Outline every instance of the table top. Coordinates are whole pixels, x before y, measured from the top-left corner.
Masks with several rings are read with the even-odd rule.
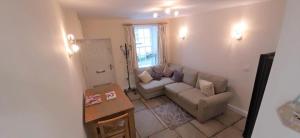
[[[84,106],[84,118],[85,123],[89,123],[108,116],[135,108],[129,99],[120,87],[116,84],[105,84],[93,89],[89,89],[85,91],[85,96],[93,95],[96,94],[100,94],[101,96],[102,101],[101,103],[89,106]],[[112,100],[107,101],[105,93],[109,92],[110,91],[115,91],[116,95],[116,98]]]

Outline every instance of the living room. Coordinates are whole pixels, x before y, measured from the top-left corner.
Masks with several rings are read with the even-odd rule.
[[[135,0],[127,1],[119,0],[109,1],[97,0],[91,1],[69,0],[30,0],[26,1],[4,0],[0,6],[3,23],[0,27],[3,47],[1,54],[2,69],[0,74],[1,78],[2,95],[0,99],[0,107],[3,113],[0,117],[0,137],[30,137],[34,138],[43,137],[55,138],[70,137],[81,137],[182,138],[230,138],[299,137],[300,100],[298,96],[297,79],[299,73],[297,37],[300,33],[298,27],[300,19],[297,7],[300,3],[296,0],[202,0],[198,1],[186,0],[173,0],[145,1]],[[293,104],[293,112],[287,109],[289,104]],[[296,109],[299,104],[299,115]]]
[[[203,72],[226,78],[232,92],[232,96],[227,106],[236,113],[242,117],[235,119],[229,118],[234,121],[223,124],[218,122],[213,124],[219,127],[211,134],[203,134],[207,137],[215,136],[223,130],[224,130],[226,125],[233,125],[237,123],[245,123],[255,80],[259,59],[261,54],[270,53],[275,51],[279,38],[283,18],[285,1],[277,0],[273,1],[268,1],[230,7],[225,7],[213,10],[201,11],[190,10],[190,15],[179,15],[189,13],[179,13],[178,17],[174,17],[173,13],[178,10],[173,10],[169,16],[163,9],[158,13],[159,18],[155,18],[151,16],[152,12],[146,14],[146,19],[110,19],[86,16],[80,18],[83,33],[85,38],[110,38],[112,46],[112,53],[114,61],[116,82],[124,89],[128,89],[126,67],[125,57],[120,49],[120,45],[124,45],[128,36],[124,35],[124,25],[149,26],[158,24],[166,24],[167,28],[166,59],[167,63],[172,63],[192,69],[198,72]],[[232,37],[235,27],[241,24],[245,25],[245,29],[241,40]],[[147,109],[147,102],[138,99],[135,103],[138,109]],[[138,74],[135,75],[130,69],[131,88],[136,88],[135,83],[135,78]],[[137,134],[146,137],[162,130],[154,130],[144,134]],[[228,133],[236,133],[240,134],[244,128],[239,128]],[[143,67],[144,63],[138,63]],[[139,89],[135,92],[139,95]],[[153,125],[156,128],[160,125]],[[134,45],[129,42],[128,45]],[[143,100],[145,96],[141,95]],[[142,128],[146,130],[151,128]],[[142,116],[146,115],[141,112]],[[153,119],[152,122],[157,122]],[[175,7],[179,5],[172,5]],[[131,68],[137,68],[137,66]],[[156,97],[150,97],[155,99]]]

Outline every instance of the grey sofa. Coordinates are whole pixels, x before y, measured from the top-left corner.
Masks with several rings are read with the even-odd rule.
[[[178,65],[172,64],[168,64],[169,68],[175,70],[182,71],[184,75],[183,78],[183,82],[175,82],[170,78],[165,77],[160,80],[154,80],[149,83],[145,84],[139,81],[140,80],[136,77],[136,85],[138,90],[143,97],[147,99],[162,95],[165,95],[195,117],[201,122],[203,122],[211,118],[223,113],[226,109],[227,105],[229,101],[232,96],[232,92],[228,92],[227,80],[225,78],[218,76],[200,72],[189,68]],[[199,79],[203,79],[214,83],[215,91],[216,95],[208,97],[202,94],[198,82]],[[140,73],[145,70],[151,72],[151,68],[144,68],[140,69],[136,69],[135,72],[136,76]]]

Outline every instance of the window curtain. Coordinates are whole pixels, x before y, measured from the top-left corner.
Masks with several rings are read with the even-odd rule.
[[[130,71],[130,73],[131,71],[132,73],[134,68],[138,68],[137,57],[135,42],[135,38],[134,27],[133,25],[124,25],[125,37],[125,41],[127,45],[128,45],[130,49],[129,52],[129,60],[130,68],[129,66]]]
[[[166,24],[159,24],[158,27],[158,54],[159,64],[162,65],[166,64],[167,60],[167,50],[166,52],[167,48],[167,36],[166,32],[167,26]]]

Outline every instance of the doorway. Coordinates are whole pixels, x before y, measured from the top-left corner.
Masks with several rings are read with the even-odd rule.
[[[113,62],[112,49],[111,40],[109,39],[82,39],[84,40],[79,40],[79,43],[81,47],[81,50],[80,55],[83,67],[84,75],[87,82],[87,86],[88,88],[92,88],[99,85],[110,83],[114,83],[115,81],[115,74]]]
[[[251,138],[252,134],[259,111],[263,97],[268,80],[269,76],[272,66],[275,54],[275,51],[274,53],[262,54],[260,57],[259,63],[258,67],[255,81],[249,109],[247,118],[246,123],[245,129],[243,135],[244,138]]]

